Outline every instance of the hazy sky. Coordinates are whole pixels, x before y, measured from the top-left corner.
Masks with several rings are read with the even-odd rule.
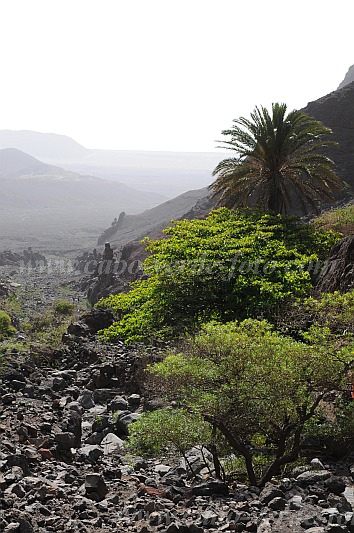
[[[273,101],[286,102],[290,109],[304,107],[307,103],[335,90],[354,61],[352,8],[349,0],[326,1],[322,0],[35,0],[0,0],[1,94],[0,129],[27,129],[68,135],[89,148],[200,151],[214,151],[222,129],[229,128],[234,117],[249,116],[255,105],[269,106]]]

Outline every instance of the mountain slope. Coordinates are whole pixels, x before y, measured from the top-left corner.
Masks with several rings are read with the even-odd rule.
[[[9,148],[16,148],[35,157],[47,162],[55,161],[77,159],[86,155],[91,152],[69,137],[62,135],[50,133],[44,133],[27,130],[14,131],[12,130],[0,130],[0,149]]]
[[[345,77],[341,83],[339,84],[338,89],[340,89],[346,85],[354,81],[354,65],[352,65],[348,70]]]
[[[110,150],[86,149],[68,137],[60,135],[35,132],[31,131],[20,131],[0,130],[0,149],[9,148],[16,148],[29,154],[46,163],[57,165],[70,171],[114,181],[118,181],[134,188],[151,192],[160,193],[170,198],[174,197],[191,189],[198,189],[209,185],[212,180],[212,171],[224,155],[219,153],[136,151],[132,150]]]
[[[348,183],[354,192],[354,81],[340,89],[336,90],[325,96],[313,102],[311,102],[302,110],[306,113],[320,121],[333,130],[333,134],[330,139],[338,142],[340,146],[326,150],[328,154],[333,160],[337,174]]]
[[[24,240],[31,245],[33,239],[39,243],[70,242],[77,240],[90,238],[90,244],[94,245],[98,235],[112,218],[123,210],[131,214],[138,213],[161,203],[166,197],[157,194],[136,190],[118,182],[109,181],[89,176],[82,176],[42,162],[16,149],[0,149],[0,185],[1,189],[0,202],[0,237],[4,246],[10,243],[11,247]]]
[[[158,206],[136,215],[128,215],[124,217],[119,228],[114,233],[114,228],[108,228],[101,236],[98,241],[98,245],[108,241],[116,246],[121,246],[131,241],[142,238],[151,232],[155,233],[169,225],[170,221],[181,218],[196,206],[196,204],[210,195],[210,191],[206,188],[189,191],[181,195]]]

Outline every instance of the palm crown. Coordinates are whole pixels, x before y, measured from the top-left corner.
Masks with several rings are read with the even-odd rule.
[[[235,120],[231,129],[222,131],[223,135],[228,136],[230,140],[222,141],[223,147],[237,152],[238,156],[225,159],[218,164],[213,173],[217,178],[210,186],[214,192],[214,196],[219,196],[218,204],[232,208],[243,205],[255,205],[276,213],[285,214],[295,208],[305,214],[317,211],[321,202],[333,202],[334,198],[333,193],[342,189],[345,184],[332,170],[333,162],[324,154],[323,149],[330,145],[337,144],[332,141],[324,140],[321,136],[333,133],[320,122],[298,110],[293,111],[286,115],[286,104],[273,103],[271,116],[265,107],[256,107],[249,120],[242,117]]]

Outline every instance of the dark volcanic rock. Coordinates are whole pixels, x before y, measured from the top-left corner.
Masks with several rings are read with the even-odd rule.
[[[329,258],[326,261],[316,283],[315,289],[320,292],[332,292],[337,290],[346,292],[354,288],[354,236],[349,236],[345,238],[332,248]]]
[[[354,188],[354,81],[337,90],[313,102],[310,102],[302,111],[320,121],[326,126],[332,128],[333,134],[328,138],[339,143],[339,147],[328,148],[326,152],[330,158],[334,161],[334,167],[338,175],[350,185],[353,192]]]
[[[85,313],[81,316],[79,321],[71,324],[68,328],[68,334],[79,337],[84,337],[88,335],[93,335],[97,333],[101,329],[107,328],[114,322],[114,318],[112,312],[108,309],[94,309],[89,312]]]

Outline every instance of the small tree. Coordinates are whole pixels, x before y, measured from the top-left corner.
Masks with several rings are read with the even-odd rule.
[[[112,341],[122,337],[130,341],[177,335],[198,328],[200,324],[211,319],[225,321],[265,315],[276,305],[290,297],[305,295],[311,287],[311,268],[329,249],[339,237],[332,232],[316,232],[312,226],[304,224],[294,217],[284,217],[246,210],[232,211],[222,208],[210,213],[206,220],[181,220],[166,230],[168,238],[157,241],[148,241],[147,248],[151,253],[144,263],[144,270],[149,278],[135,282],[130,293],[113,295],[102,301],[98,305],[112,308],[120,319],[103,333],[107,341]]]
[[[168,407],[151,412],[145,413],[133,424],[129,427],[129,448],[136,453],[144,455],[158,456],[178,453],[184,458],[192,474],[194,474],[193,469],[188,460],[187,451],[196,445],[203,446],[208,446],[212,441],[212,432],[210,426],[199,416],[180,408],[176,409]]]
[[[303,445],[302,436],[307,422],[313,418],[328,394],[343,387],[353,346],[344,348],[334,354],[320,345],[312,346],[281,335],[273,330],[267,322],[248,319],[241,323],[234,322],[225,324],[213,323],[206,324],[197,336],[189,341],[183,353],[168,355],[164,361],[151,365],[148,370],[159,379],[159,385],[170,398],[179,401],[221,433],[234,452],[244,458],[249,480],[252,485],[263,486],[287,464],[297,459]],[[261,453],[267,458],[267,466],[261,478],[257,479],[254,466],[255,455]]]

